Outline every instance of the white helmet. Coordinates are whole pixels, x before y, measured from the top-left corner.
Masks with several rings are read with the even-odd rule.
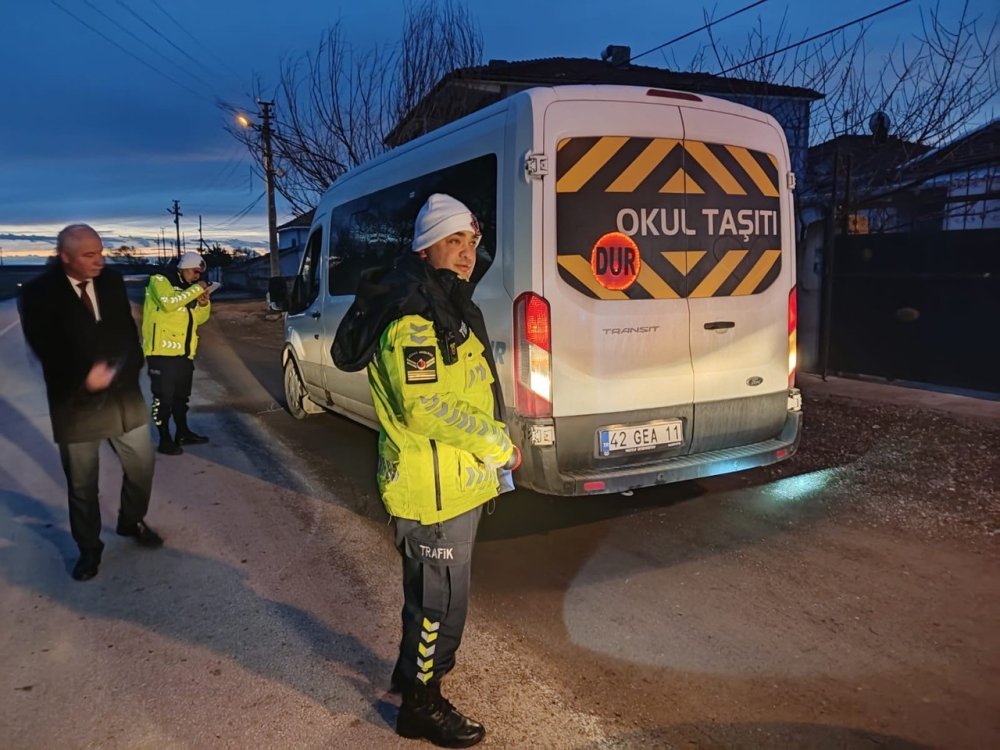
[[[180,258],[177,264],[177,269],[197,269],[204,271],[206,267],[205,261],[199,253],[195,252],[185,252]]]

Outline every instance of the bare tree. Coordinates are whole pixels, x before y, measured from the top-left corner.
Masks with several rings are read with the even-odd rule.
[[[448,0],[421,0],[404,8],[401,42],[391,46],[374,46],[366,50],[356,50],[347,40],[339,21],[324,33],[316,49],[281,63],[279,82],[273,94],[266,96],[259,79],[254,87],[253,98],[275,99],[275,117],[272,121],[272,145],[276,188],[298,213],[315,205],[320,194],[345,171],[386,151],[385,137],[446,74],[457,68],[481,64],[483,35],[467,9]],[[230,126],[226,129],[249,149],[262,175],[263,155],[258,131]],[[241,108],[226,103],[223,108],[234,113]]]
[[[868,50],[866,35],[870,26],[862,25],[824,36],[805,44],[793,40],[784,17],[776,28],[759,19],[742,48],[728,49],[709,27],[709,44],[680,67],[692,70],[718,69],[730,76],[815,90],[825,96],[812,107],[810,126],[810,142],[821,143],[840,135],[867,133],[869,118],[878,111],[887,114],[891,124],[891,134],[900,140],[933,147],[950,140],[983,114],[998,92],[998,17],[981,28],[966,0],[949,19],[944,16],[939,5],[921,13],[921,31],[908,41],[899,41],[888,53],[876,59]]]

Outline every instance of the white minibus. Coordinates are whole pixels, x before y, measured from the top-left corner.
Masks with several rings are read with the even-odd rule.
[[[624,86],[581,85],[527,89],[397,148],[339,178],[319,201],[295,282],[272,284],[272,304],[286,310],[283,361],[288,409],[299,418],[328,408],[377,429],[366,372],[342,372],[333,365],[330,347],[339,322],[351,304],[360,273],[409,251],[416,212],[432,192],[448,193],[470,206],[484,231],[475,273],[477,303],[484,312],[506,402],[509,429],[524,455],[515,483],[544,493],[570,495],[609,493],[746,469],[786,459],[797,450],[802,417],[800,392],[795,388],[796,314],[793,179],[784,132],[770,115],[731,102],[684,92]]]

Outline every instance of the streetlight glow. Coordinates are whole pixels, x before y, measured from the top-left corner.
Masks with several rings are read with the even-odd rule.
[[[253,125],[252,121],[243,114],[237,114],[235,119],[240,126],[245,128],[250,127]]]

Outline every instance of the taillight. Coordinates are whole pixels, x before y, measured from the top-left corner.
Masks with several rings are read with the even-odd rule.
[[[514,301],[514,359],[515,381],[515,408],[524,417],[548,417],[552,416],[551,391],[551,332],[549,304],[545,299],[531,292],[525,292]]]
[[[789,293],[788,306],[788,384],[790,388],[794,386],[797,367],[797,297],[796,288],[794,286]]]

